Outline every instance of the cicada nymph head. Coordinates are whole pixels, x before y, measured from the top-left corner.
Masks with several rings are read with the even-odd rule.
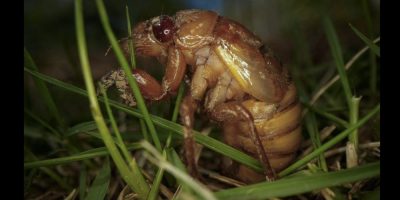
[[[152,20],[152,31],[154,36],[159,42],[164,43],[171,41],[173,38],[174,33],[175,35],[176,29],[174,19],[171,18],[171,17],[164,15],[157,17]]]
[[[162,57],[167,55],[168,46],[170,45],[174,35],[177,29],[173,18],[165,15],[162,15],[146,21],[137,24],[133,30],[133,37],[135,44],[135,49],[138,56]]]

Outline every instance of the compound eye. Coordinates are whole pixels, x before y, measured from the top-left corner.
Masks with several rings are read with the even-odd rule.
[[[153,34],[158,41],[163,43],[166,42],[170,41],[172,39],[176,29],[175,28],[175,24],[172,18],[168,16],[160,16],[152,25]]]

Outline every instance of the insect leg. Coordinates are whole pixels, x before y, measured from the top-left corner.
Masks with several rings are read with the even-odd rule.
[[[211,118],[217,121],[221,122],[228,121],[233,122],[231,121],[243,120],[247,122],[249,126],[249,131],[251,140],[255,145],[259,158],[264,165],[265,169],[266,180],[271,181],[276,180],[277,176],[275,172],[271,166],[267,155],[256,128],[254,122],[253,118],[250,112],[239,102],[229,102],[227,103],[219,104],[210,112]]]
[[[195,144],[193,136],[192,131],[194,120],[194,113],[198,105],[198,104],[195,99],[194,100],[190,93],[185,96],[185,97],[182,102],[180,108],[180,113],[181,121],[184,126],[184,150],[186,162],[188,166],[189,172],[192,176],[198,179],[200,178],[197,168],[197,165],[195,157]]]
[[[102,76],[99,82],[98,83],[99,85],[96,90],[97,95],[99,95],[101,91],[99,87],[103,87],[106,90],[110,87],[114,85],[116,82],[118,78],[121,74],[121,69],[117,69],[119,70],[113,70],[106,74],[107,75]],[[125,76],[121,77],[124,78],[124,77]]]
[[[173,93],[177,91],[184,77],[186,70],[186,63],[184,59],[184,57],[181,51],[175,47],[173,46],[168,49],[168,55],[167,62],[165,70],[165,73],[161,84],[164,95],[168,93]]]

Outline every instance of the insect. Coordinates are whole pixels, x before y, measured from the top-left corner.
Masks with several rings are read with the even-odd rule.
[[[213,11],[199,10],[185,10],[177,12],[174,17],[163,15],[137,24],[134,28],[132,37],[134,41],[136,56],[155,57],[166,68],[161,84],[144,70],[134,69],[133,74],[145,99],[151,101],[158,101],[175,94],[181,82],[187,79],[188,89],[180,108],[181,121],[184,126],[184,146],[185,158],[190,174],[198,178],[197,165],[194,154],[194,141],[191,132],[194,123],[196,110],[200,110],[208,116],[210,120],[218,123],[223,129],[223,138],[226,143],[260,160],[265,167],[264,174],[260,174],[245,166],[225,158],[223,164],[225,171],[244,182],[258,182],[264,179],[273,180],[277,178],[277,172],[283,169],[294,159],[302,141],[300,121],[301,107],[298,100],[296,90],[287,70],[258,37],[237,22],[220,16]],[[111,72],[102,78],[101,83],[107,88],[115,84],[127,104],[135,106],[135,100],[129,89],[122,69]],[[129,42],[121,42],[122,47],[127,51]]]

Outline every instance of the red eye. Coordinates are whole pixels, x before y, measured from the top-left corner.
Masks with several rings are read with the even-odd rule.
[[[163,43],[171,40],[175,31],[175,24],[173,20],[173,19],[168,16],[160,16],[158,21],[154,23],[153,23],[152,27],[153,33],[157,40]]]

